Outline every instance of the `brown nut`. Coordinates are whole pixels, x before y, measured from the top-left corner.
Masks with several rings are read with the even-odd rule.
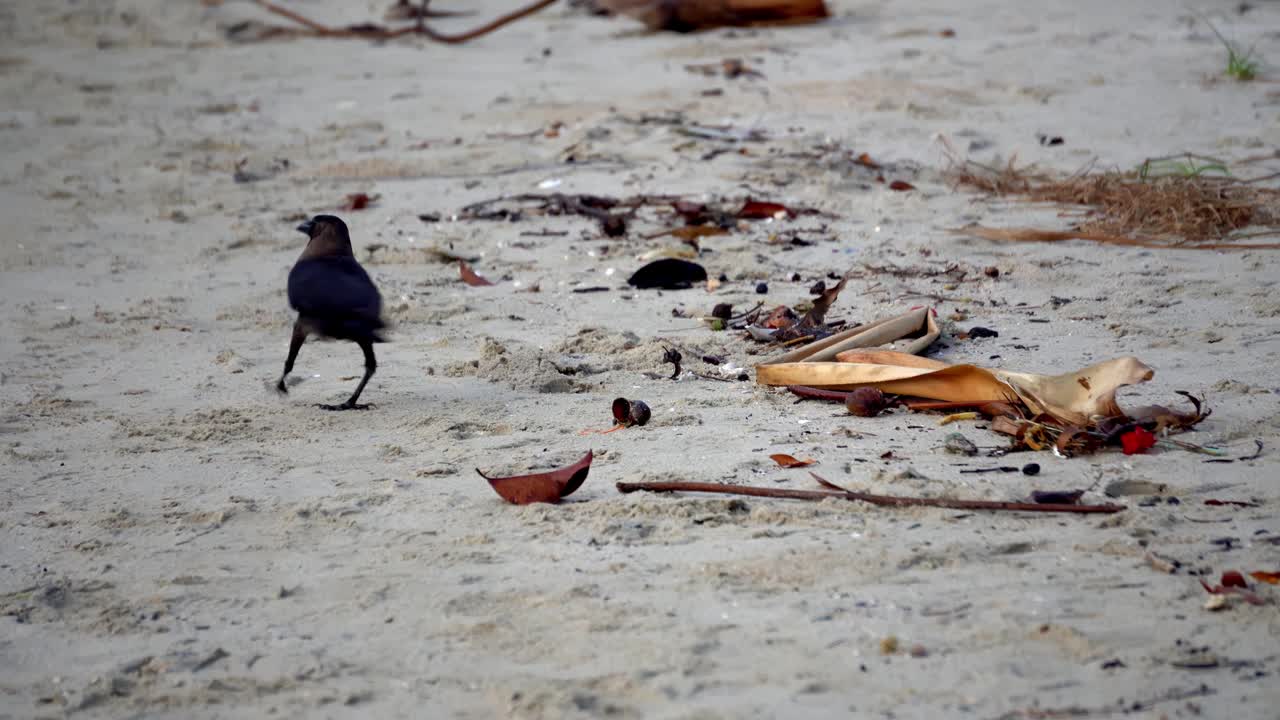
[[[861,417],[874,417],[884,410],[889,404],[881,390],[871,387],[860,387],[847,394],[845,404],[851,414]]]
[[[640,400],[631,401],[621,397],[615,399],[612,404],[612,412],[617,424],[625,426],[643,426],[651,419],[651,411],[647,404]]]

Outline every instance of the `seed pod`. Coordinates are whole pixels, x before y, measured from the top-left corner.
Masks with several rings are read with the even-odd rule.
[[[884,410],[889,404],[884,395],[879,389],[871,387],[862,387],[854,390],[846,396],[845,404],[851,414],[861,417],[874,417]]]
[[[624,426],[643,426],[651,419],[651,411],[647,404],[640,400],[630,401],[621,397],[614,400],[612,404],[612,412],[617,424]]]

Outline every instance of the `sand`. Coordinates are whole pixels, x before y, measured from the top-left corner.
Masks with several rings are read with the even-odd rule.
[[[508,718],[975,717],[1277,717],[1280,623],[1275,587],[1258,588],[1270,604],[1209,611],[1197,576],[1280,568],[1278,504],[1280,253],[1141,250],[1088,244],[1006,245],[948,234],[961,224],[1063,226],[1057,211],[955,191],[943,176],[944,143],[984,163],[1016,157],[1049,169],[1130,168],[1145,158],[1189,150],[1238,162],[1280,146],[1280,95],[1270,69],[1254,84],[1224,78],[1225,51],[1191,9],[1162,2],[830,2],[835,17],[820,26],[671,35],[557,6],[467,46],[309,39],[238,45],[222,29],[240,20],[272,20],[247,3],[15,2],[0,9],[0,443],[0,717],[407,717]],[[1005,442],[971,422],[939,428],[936,416],[898,413],[868,420],[739,380],[665,379],[664,348],[681,348],[689,370],[719,374],[701,355],[723,356],[729,377],[770,355],[758,345],[698,321],[717,303],[800,303],[817,279],[855,271],[830,318],[862,323],[932,303],[945,327],[936,357],[1052,374],[1131,354],[1157,369],[1124,403],[1176,402],[1175,389],[1208,394],[1214,414],[1185,439],[1260,458],[1223,465],[1184,451],[1074,458],[959,458],[940,449],[957,428],[982,447]],[[645,255],[680,243],[647,237],[677,222],[648,210],[618,239],[582,217],[529,217],[517,222],[450,220],[466,204],[505,194],[550,191],[769,199],[826,212],[704,239],[700,263],[729,279],[718,290],[634,291],[623,282]],[[292,228],[321,211],[342,215],[396,325],[364,398],[374,410],[331,414],[313,406],[346,398],[362,368],[352,344],[307,343],[286,397],[274,393],[290,332],[284,280],[305,239]],[[615,481],[680,479],[813,489],[804,470],[780,470],[766,456],[777,451],[815,459],[823,475],[867,491],[1016,500],[1036,489],[1087,489],[1085,501],[1125,503],[1127,511],[1107,518],[874,508],[848,503],[617,494]],[[475,473],[555,468],[590,450],[598,454],[587,483],[562,506],[508,506]],[[1204,5],[1227,38],[1274,49],[1280,5]],[[643,398],[654,410],[650,425],[601,436],[614,397]],[[289,2],[335,23],[378,18],[387,3]],[[739,57],[765,76],[723,79],[684,68]],[[682,133],[700,124],[763,132],[767,141],[726,142]],[[853,160],[864,151],[918,190],[894,193]],[[959,471],[1029,459],[1042,464],[1040,476]],[[448,254],[470,258],[493,287],[466,287]],[[378,194],[369,210],[341,212],[346,194]],[[513,5],[487,0],[458,29]],[[952,335],[979,324],[1000,337],[963,342]],[[1149,551],[1182,563],[1172,575],[1147,563]],[[1204,505],[1207,499],[1257,501],[1254,507]],[[1248,174],[1280,171],[1273,161],[1249,165]]]

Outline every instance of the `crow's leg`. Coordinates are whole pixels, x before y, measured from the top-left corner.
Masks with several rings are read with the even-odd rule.
[[[340,405],[320,405],[323,409],[336,411],[356,409],[360,410],[369,409],[369,404],[360,405],[356,403],[367,383],[376,370],[377,364],[372,342],[365,340],[358,342],[364,354],[365,360],[365,372],[360,382],[351,397],[344,403]]]
[[[295,323],[293,327],[289,351],[281,377],[277,385],[277,390],[282,393],[287,393],[285,382],[286,377],[292,370],[297,356],[308,335],[308,329],[300,317]]]

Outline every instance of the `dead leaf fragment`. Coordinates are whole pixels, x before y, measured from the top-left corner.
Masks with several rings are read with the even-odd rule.
[[[477,468],[477,473],[484,477],[499,496],[513,504],[522,505],[534,503],[555,503],[577,490],[583,483],[587,477],[593,457],[593,452],[589,450],[583,458],[572,465],[549,472],[507,477],[489,477]]]
[[[494,283],[477,274],[465,261],[459,259],[459,264],[460,276],[463,282],[470,286],[492,286]]]
[[[829,14],[823,0],[597,0],[598,6],[609,11],[625,15],[644,23],[652,31],[693,32],[725,26],[780,25],[811,23],[827,18]]]
[[[1254,571],[1249,573],[1251,577],[1258,581],[1270,584],[1280,584],[1280,572]]]
[[[816,463],[816,460],[808,459],[799,459],[787,454],[772,454],[768,456],[780,466],[784,468],[796,468],[805,467]]]
[[[363,210],[369,207],[379,199],[379,195],[372,195],[361,192],[347,195],[342,209],[348,211],[356,211]]]
[[[900,180],[894,180],[888,186],[890,190],[899,191],[907,191],[916,190],[915,186],[907,182]]]
[[[786,206],[775,202],[759,201],[748,199],[737,213],[737,218],[744,219],[794,218],[797,213]]]

